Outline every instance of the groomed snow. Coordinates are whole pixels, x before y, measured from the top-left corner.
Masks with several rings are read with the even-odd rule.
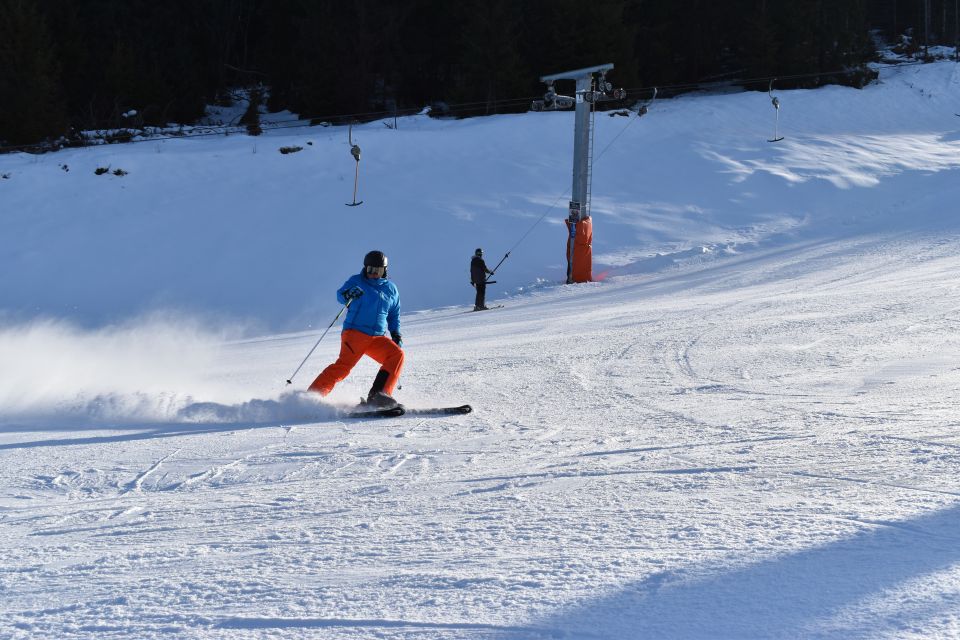
[[[36,156],[0,155],[0,308],[0,637],[25,638],[802,638],[960,638],[960,179],[960,66],[943,62],[885,70],[869,88],[779,92],[781,143],[769,144],[774,114],[766,94],[692,95],[658,103],[640,120],[599,114],[593,191],[597,283],[563,286],[563,218],[571,164],[572,114],[552,112],[455,121],[406,118],[395,131],[375,122],[352,130],[363,149],[358,207],[349,209],[354,167],[342,128],[308,128],[245,136],[144,142]],[[411,406],[470,402],[477,410],[465,416],[356,421],[338,413],[366,391],[376,367],[365,361],[323,404],[302,390],[339,348],[334,329],[290,386],[284,383],[339,309],[332,294],[372,247],[385,250],[405,305],[403,332],[408,361],[397,398]],[[468,263],[475,246],[484,246],[490,266],[511,250],[489,293],[503,309],[469,314]],[[106,165],[130,171],[127,176],[93,175]]]

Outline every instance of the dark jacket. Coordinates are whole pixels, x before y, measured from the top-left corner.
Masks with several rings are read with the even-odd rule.
[[[474,256],[471,262],[471,284],[485,283],[487,274],[493,273],[487,268],[482,257]]]

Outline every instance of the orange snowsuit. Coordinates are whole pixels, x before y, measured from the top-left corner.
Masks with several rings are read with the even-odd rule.
[[[395,388],[404,363],[404,351],[389,337],[384,335],[372,336],[354,329],[344,329],[341,334],[341,349],[338,359],[322,371],[309,387],[310,391],[318,392],[324,396],[330,393],[336,384],[347,377],[362,356],[366,355],[381,364],[382,369],[389,374],[383,389],[387,395],[392,395]]]

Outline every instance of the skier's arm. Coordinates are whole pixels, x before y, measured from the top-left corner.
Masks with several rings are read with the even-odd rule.
[[[341,288],[337,290],[336,296],[338,301],[342,304],[346,305],[349,299],[345,296],[346,292],[358,286],[354,281],[354,278],[352,277],[347,280]]]
[[[400,301],[398,293],[396,299],[388,314],[387,321],[388,329],[391,334],[400,334],[400,325],[399,321],[400,309]]]

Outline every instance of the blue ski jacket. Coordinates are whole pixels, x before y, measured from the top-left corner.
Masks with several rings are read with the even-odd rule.
[[[353,329],[372,336],[384,335],[387,330],[396,333],[400,332],[399,318],[400,308],[399,293],[395,284],[386,278],[368,278],[361,273],[349,278],[337,292],[337,299],[342,305],[347,303],[344,293],[354,287],[358,287],[363,290],[363,295],[351,302],[342,329]]]

